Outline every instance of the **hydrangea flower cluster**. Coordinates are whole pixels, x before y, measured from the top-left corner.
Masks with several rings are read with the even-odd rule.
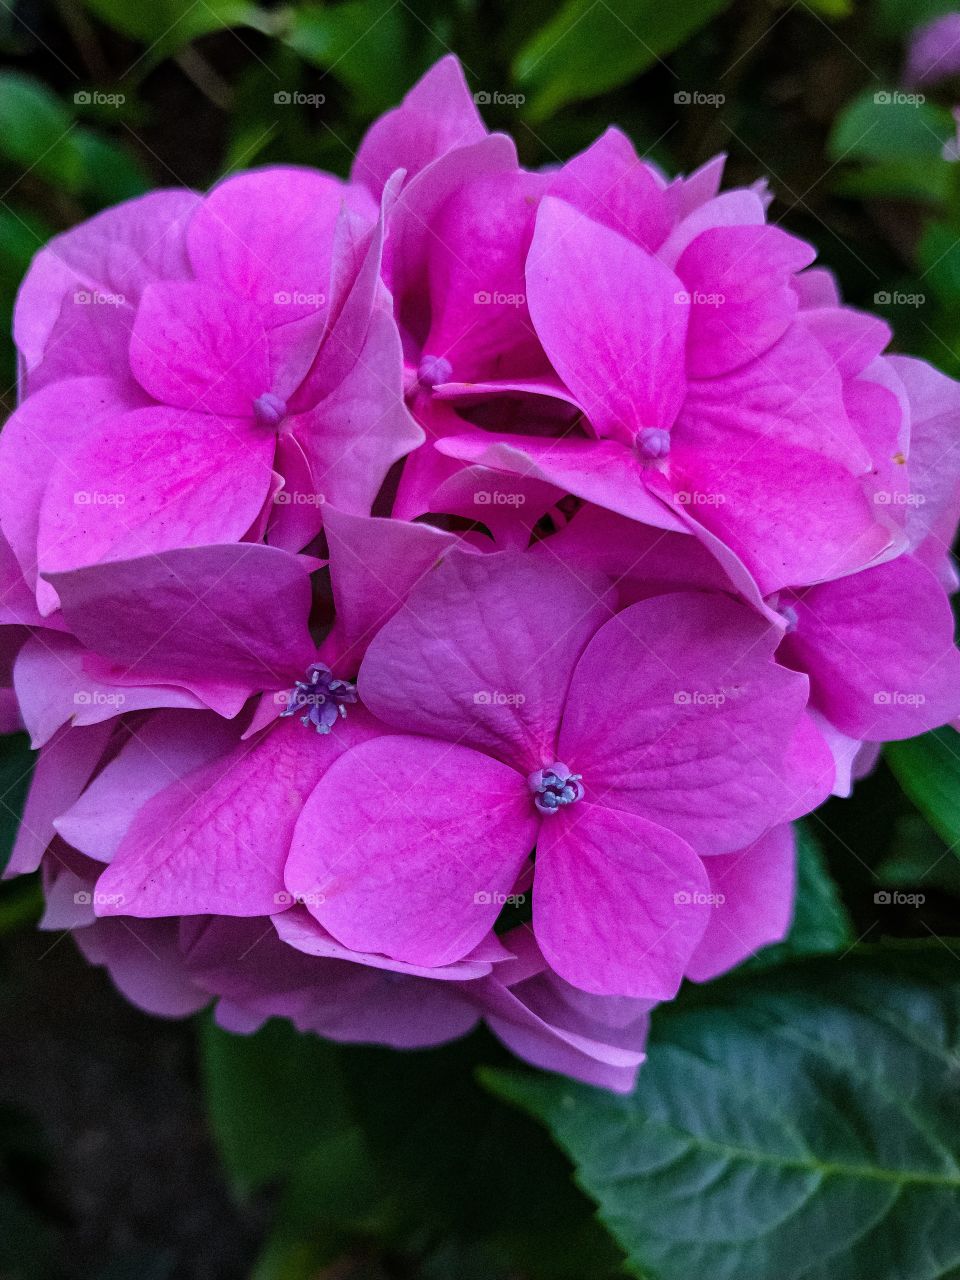
[[[65,929],[133,1002],[160,1015],[181,1016],[212,1002],[221,1025],[246,1033],[274,1015],[333,1039],[431,1046],[483,1022],[523,1059],[616,1090],[632,1087],[652,1007],[783,937],[792,916],[796,856],[790,824],[870,767],[883,741],[917,734],[960,715],[960,664],[953,644],[951,543],[960,513],[960,386],[918,360],[883,354],[891,336],[883,322],[844,306],[811,247],[768,221],[765,186],[720,192],[722,157],[683,179],[668,179],[613,128],[570,162],[538,173],[520,167],[512,140],[484,128],[455,59],[440,62],[365,138],[348,182],[305,169],[275,168],[232,175],[205,196],[170,189],[119,205],[55,239],[35,257],[15,308],[22,394],[0,438],[0,515],[8,728],[25,725],[40,754],[9,874],[43,869],[47,929]]]

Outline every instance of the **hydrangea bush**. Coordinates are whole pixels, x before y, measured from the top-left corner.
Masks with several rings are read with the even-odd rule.
[[[786,934],[793,914],[797,856],[792,823],[872,768],[882,743],[919,734],[960,717],[960,662],[953,644],[951,544],[960,514],[960,386],[920,360],[884,354],[891,336],[884,322],[845,306],[813,248],[769,221],[766,185],[722,191],[722,156],[686,178],[663,175],[616,128],[548,172],[521,169],[512,139],[486,130],[454,58],[446,58],[368,131],[348,182],[299,167],[240,172],[205,194],[162,190],[112,208],[52,240],[35,258],[17,299],[20,402],[0,437],[0,516],[8,728],[24,723],[40,755],[8,875],[43,869],[46,929],[71,929],[79,947],[141,1008],[176,1017],[212,1004],[220,1026],[245,1034],[275,1015],[327,1038],[417,1048],[459,1037],[481,1021],[527,1062],[620,1092],[633,1087],[654,1005],[721,974]]]

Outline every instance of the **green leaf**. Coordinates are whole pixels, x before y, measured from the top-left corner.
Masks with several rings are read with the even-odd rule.
[[[411,72],[407,50],[408,41],[404,19],[405,7],[392,0],[349,0],[334,6],[310,5],[293,10],[285,37],[287,44],[308,61],[334,75],[355,93],[364,112],[369,115],[394,105],[409,87]]]
[[[843,960],[810,960],[768,973],[725,980],[700,991],[696,1003],[665,1006],[655,1015],[648,1058],[633,1096],[623,1097],[536,1073],[488,1072],[490,1086],[544,1122],[575,1163],[577,1180],[598,1202],[601,1218],[627,1251],[634,1273],[662,1280],[867,1280],[892,1274],[911,1280],[957,1280],[960,1265],[960,967],[946,947],[868,948]]]
[[[0,737],[0,870],[6,867],[16,836],[34,765],[35,755],[30,749],[28,735],[19,733]]]
[[[828,154],[833,161],[854,160],[869,160],[882,162],[932,160],[945,166],[940,153],[944,142],[955,133],[955,126],[948,111],[923,102],[915,103],[910,96],[896,90],[867,90],[852,102],[838,116],[828,142]]]
[[[960,736],[949,725],[917,738],[888,744],[884,751],[889,765],[907,796],[956,855],[960,857]]]
[[[85,6],[101,20],[126,36],[157,47],[157,53],[167,54],[185,46],[201,36],[215,31],[250,25],[260,30],[271,27],[269,16],[252,4],[239,0],[154,0],[149,3],[132,2],[128,0],[84,0]]]
[[[627,83],[684,43],[692,34],[729,6],[730,0],[629,0],[613,5],[590,0],[569,0],[521,50],[514,61],[514,74],[519,83],[534,94],[528,110],[532,120],[542,120],[568,103],[584,100]]]
[[[76,126],[71,114],[57,98],[41,83],[17,72],[1,72],[0,77],[0,154],[21,169],[58,184],[71,193],[77,191],[82,184],[84,165],[71,136]]]
[[[227,1172],[240,1192],[244,1195],[294,1170],[300,1160],[348,1126],[347,1099],[336,1046],[312,1036],[301,1035],[286,1021],[272,1020],[253,1036],[232,1036],[207,1019],[203,1024],[201,1047],[209,1114]]]
[[[834,953],[847,948],[855,939],[852,923],[841,901],[839,892],[830,875],[825,858],[809,826],[797,823],[797,890],[794,917],[789,934],[783,942],[765,948],[743,965],[741,971],[756,970],[782,964],[802,956]]]

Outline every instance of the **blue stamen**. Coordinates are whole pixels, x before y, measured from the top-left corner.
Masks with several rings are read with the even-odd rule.
[[[357,702],[357,691],[354,683],[334,677],[329,667],[321,663],[315,663],[308,668],[306,681],[298,681],[288,696],[288,704],[280,716],[287,717],[302,711],[301,722],[305,725],[313,725],[319,734],[328,734],[339,717],[346,718],[346,706]]]
[[[582,775],[572,773],[567,766],[560,762],[555,762],[545,768],[531,773],[528,777],[528,784],[533,795],[536,808],[543,814],[554,814],[561,808],[579,801],[585,795],[581,779]]]
[[[425,354],[420,361],[418,369],[418,380],[421,386],[431,391],[436,385],[450,381],[453,371],[452,364],[446,358]]]

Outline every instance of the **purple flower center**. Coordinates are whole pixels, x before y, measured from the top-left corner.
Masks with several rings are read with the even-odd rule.
[[[287,414],[287,406],[285,401],[272,392],[267,392],[253,400],[253,415],[256,422],[259,426],[270,429],[275,429]]]
[[[786,622],[785,634],[792,634],[797,628],[799,621],[799,617],[796,609],[792,605],[788,604],[780,608],[779,612]]]
[[[656,427],[644,427],[637,432],[635,438],[635,447],[639,455],[644,459],[655,460],[664,457],[670,452],[670,431],[664,428]]]
[[[535,807],[543,814],[554,814],[562,807],[578,802],[585,793],[581,780],[581,775],[572,773],[566,765],[561,762],[555,762],[543,769],[531,773],[528,777],[528,784],[533,795]]]
[[[422,387],[431,390],[438,384],[450,381],[453,371],[452,364],[446,358],[425,354],[421,359],[418,369],[418,381]]]
[[[329,733],[339,717],[346,718],[346,706],[357,702],[357,687],[351,682],[334,677],[329,667],[321,663],[314,663],[307,669],[306,681],[297,681],[288,698],[288,705],[280,716],[287,717],[302,711],[301,722],[305,725],[313,724],[317,732],[323,734]]]

